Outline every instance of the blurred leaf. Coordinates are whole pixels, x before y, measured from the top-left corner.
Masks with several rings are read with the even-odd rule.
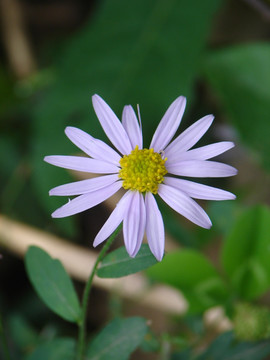
[[[14,87],[13,81],[11,75],[3,68],[1,64],[0,65],[0,95],[1,93],[0,102],[0,114],[1,116],[7,112],[7,111],[11,110],[15,103],[16,105],[17,103],[17,99],[15,95],[13,87]]]
[[[219,97],[223,106],[238,130],[243,142],[252,147],[259,153],[265,165],[270,169],[270,159],[269,142],[270,124],[269,120],[270,106],[270,93],[269,89],[270,77],[270,44],[263,44],[244,45],[213,52],[207,57],[204,68],[205,74],[210,83]]]
[[[51,310],[66,320],[73,322],[78,322],[81,316],[81,312],[78,298],[70,278],[59,260],[53,259],[43,250],[32,245],[27,251],[25,260],[26,268],[29,278],[33,286],[40,297]]]
[[[38,336],[37,332],[33,329],[22,315],[18,314],[13,314],[9,319],[8,325],[10,334],[10,336],[16,345],[18,347],[22,350],[24,351],[27,349],[32,348],[37,344],[38,340]]]
[[[131,258],[128,254],[124,246],[118,249],[113,251],[106,256],[101,263],[99,268],[97,272],[97,275],[102,278],[116,278],[126,276],[143,270],[157,263],[156,259],[151,252],[147,244],[143,244],[135,258]]]
[[[33,351],[33,353],[26,357],[25,360],[74,360],[75,356],[75,341],[72,339],[66,338],[62,338],[60,339],[56,339],[52,340],[48,343],[43,344],[39,346],[36,350]]]
[[[142,342],[147,332],[146,320],[139,317],[131,317],[133,318],[121,319],[116,319],[109,323],[88,346],[86,353],[86,360],[127,360],[129,356]]]
[[[215,231],[219,234],[224,235],[228,234],[233,225],[235,218],[239,212],[239,206],[238,202],[234,201],[211,201],[208,203],[208,207],[207,212],[214,225],[213,228],[214,232]]]
[[[55,82],[48,91],[43,93],[33,110],[35,133],[33,137],[33,164],[35,170],[33,174],[39,197],[50,212],[64,201],[48,197],[47,193],[50,188],[70,180],[66,171],[43,163],[43,156],[52,154],[68,154],[79,151],[72,146],[62,133],[67,125],[77,126],[99,138],[106,138],[92,109],[90,98],[94,93],[99,93],[119,116],[124,104],[140,104],[145,138],[148,142],[156,126],[170,103],[180,94],[190,96],[200,62],[200,57],[204,48],[213,15],[222,1],[206,0],[202,2],[196,0],[184,1],[167,0],[131,1],[120,0],[110,1],[99,2],[96,12],[87,25],[72,38],[69,38],[55,64]],[[56,221],[65,228],[67,220]]]
[[[200,312],[221,302],[225,301],[226,291],[225,285],[213,266],[204,256],[193,250],[183,250],[177,252],[171,253],[165,256],[162,262],[155,265],[151,268],[147,270],[147,274],[152,278],[178,288],[185,296],[189,304],[189,312]]]
[[[222,262],[225,270],[230,279],[233,286],[237,293],[245,299],[253,299],[263,294],[270,287],[270,264],[269,260],[270,254],[270,212],[269,208],[262,206],[256,206],[244,212],[237,220],[229,235],[226,237],[224,247],[222,253]]]
[[[141,349],[145,352],[158,352],[160,349],[160,343],[158,338],[150,329],[145,336],[141,344],[140,345],[140,349]]]
[[[194,360],[251,360],[261,360],[265,359],[270,353],[270,345],[269,341],[257,342],[247,342],[237,343],[231,331],[226,333],[222,334],[216,339],[212,343],[204,353],[194,358]],[[179,359],[176,357],[172,359]]]

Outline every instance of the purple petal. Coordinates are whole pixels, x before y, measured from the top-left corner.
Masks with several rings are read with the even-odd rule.
[[[220,142],[193,149],[183,153],[178,154],[176,153],[168,159],[169,163],[178,161],[191,160],[207,160],[217,156],[225,152],[234,147],[234,142],[225,141],[224,142]]]
[[[92,98],[93,106],[100,123],[104,131],[114,146],[124,155],[130,153],[132,149],[129,138],[124,128],[119,120],[115,114],[103,99],[97,95],[94,95]]]
[[[123,224],[123,228],[124,240],[127,252],[131,257],[135,257],[138,250],[142,242],[145,229],[146,214],[145,213],[145,206],[142,194],[137,191],[132,193],[132,198],[131,198],[129,207],[124,217]]]
[[[188,150],[198,142],[208,129],[211,125],[214,119],[213,115],[207,115],[199,120],[189,127],[182,133],[170,144],[168,146],[165,150],[165,156],[169,159],[170,157],[173,158],[178,154]]]
[[[131,145],[133,149],[137,146],[141,149],[142,149],[142,143],[143,145],[142,136],[142,132],[140,127],[135,113],[131,105],[128,105],[124,107],[122,115],[122,123],[129,137]]]
[[[118,203],[113,211],[105,223],[96,236],[94,240],[93,246],[95,247],[97,246],[109,237],[122,221],[128,208],[129,208],[131,199],[132,199],[132,192],[128,190]]]
[[[237,174],[237,170],[233,167],[229,165],[217,162],[212,161],[191,160],[187,161],[180,161],[177,163],[171,165],[166,163],[166,168],[168,172],[172,174],[181,176],[198,177],[225,177],[232,176]]]
[[[159,196],[173,209],[194,223],[204,228],[210,228],[212,224],[208,216],[202,208],[192,199],[183,192],[173,187],[162,184],[159,187],[158,192]]]
[[[159,124],[153,136],[150,146],[150,148],[154,148],[154,151],[157,152],[162,151],[168,144],[173,137],[180,123],[185,109],[186,103],[186,97],[180,96],[172,103],[164,115]]]
[[[232,200],[236,198],[235,195],[227,191],[213,187],[202,184],[199,184],[191,181],[169,177],[165,177],[164,184],[174,187],[184,192],[189,196],[196,199],[211,200]]]
[[[49,191],[49,195],[64,196],[71,196],[83,194],[91,192],[107,186],[113,183],[119,179],[118,174],[114,174],[112,175],[98,176],[98,177],[75,182],[62,185],[58,186],[54,188]]]
[[[158,207],[155,199],[151,192],[147,192],[145,196],[146,216],[146,233],[149,246],[151,251],[158,261],[161,261],[164,253],[164,248],[165,236],[163,219]]]
[[[118,165],[121,158],[119,154],[108,145],[102,141],[94,138],[85,132],[77,128],[73,127],[68,127],[64,130],[67,136],[74,144],[88,155],[95,159],[102,160]]]
[[[132,257],[135,257],[139,250],[141,246],[143,239],[145,230],[146,222],[146,212],[144,198],[142,194],[140,193],[139,192],[140,199],[139,203],[140,211],[140,217],[141,215],[140,223],[140,227],[139,227],[137,240],[135,248],[132,254]]]
[[[115,193],[120,189],[122,185],[121,181],[112,184],[108,186],[92,192],[90,193],[84,194],[77,197],[56,210],[52,215],[53,218],[60,218],[65,217],[76,214],[91,208],[104,201]]]
[[[84,157],[74,156],[65,156],[58,155],[54,156],[45,156],[44,161],[53,165],[67,169],[75,170],[85,172],[105,174],[108,173],[118,173],[119,169],[116,165],[100,160],[92,159]]]

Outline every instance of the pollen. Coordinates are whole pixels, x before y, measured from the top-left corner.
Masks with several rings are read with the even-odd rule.
[[[119,172],[119,176],[123,181],[123,188],[125,189],[136,190],[142,193],[149,192],[157,194],[159,184],[163,182],[164,177],[167,172],[165,165],[167,158],[163,159],[161,154],[154,152],[154,149],[144,149],[140,150],[137,145],[129,155],[125,155],[121,158],[120,163],[121,169]]]

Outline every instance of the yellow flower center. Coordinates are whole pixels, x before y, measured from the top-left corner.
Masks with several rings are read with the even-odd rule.
[[[142,193],[146,192],[150,192],[156,195],[158,188],[159,184],[163,182],[164,176],[167,172],[165,165],[167,158],[163,159],[161,155],[157,153],[152,149],[145,149],[139,150],[137,145],[133,151],[128,155],[123,156],[120,161],[121,169],[119,172],[119,176],[123,181],[123,185],[124,189],[136,190]]]

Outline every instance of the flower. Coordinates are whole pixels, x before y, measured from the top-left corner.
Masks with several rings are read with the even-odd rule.
[[[154,195],[158,195],[173,209],[194,223],[204,228],[210,228],[212,224],[207,214],[193,199],[222,200],[235,199],[235,195],[227,191],[179,178],[180,176],[189,177],[226,177],[235,175],[238,171],[231,166],[218,162],[208,160],[234,147],[234,143],[226,141],[191,149],[205,133],[213,122],[214,117],[210,115],[205,116],[189,127],[172,141],[181,121],[186,105],[186,99],[182,96],[178,97],[169,107],[159,124],[153,136],[149,149],[144,149],[141,122],[139,123],[131,105],[124,106],[121,123],[112,110],[100,96],[94,95],[92,99],[94,109],[104,131],[116,150],[112,148],[102,141],[94,138],[80,129],[72,127],[67,127],[64,132],[72,142],[89,157],[71,156],[47,156],[43,159],[48,163],[64,168],[103,175],[94,178],[61,185],[50,190],[49,195],[66,196],[79,195],[52,213],[52,217],[59,218],[72,215],[93,207],[102,202],[114,194],[122,187],[127,190],[95,238],[93,245],[97,246],[109,237],[122,221],[125,246],[129,255],[135,257],[141,245],[145,231],[152,254],[160,261],[163,257],[165,236],[164,231],[164,224]]]

